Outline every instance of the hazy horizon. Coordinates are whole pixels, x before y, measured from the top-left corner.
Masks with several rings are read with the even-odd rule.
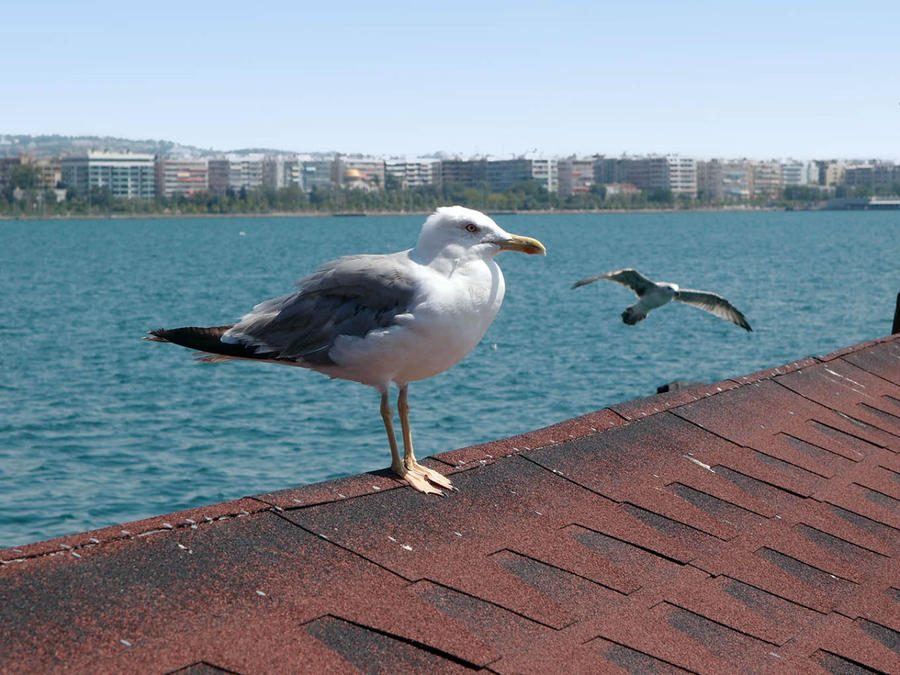
[[[108,139],[115,142],[140,144],[141,143],[172,143],[178,148],[195,149],[207,154],[226,155],[232,154],[243,155],[254,153],[269,154],[278,153],[302,155],[338,155],[349,157],[370,155],[352,150],[341,151],[333,150],[312,150],[289,148],[249,148],[243,147],[205,148],[189,142],[181,142],[163,138],[126,138],[102,134],[93,134],[89,136],[72,136],[65,134],[49,133],[29,135],[33,138],[46,137],[70,138],[76,140],[89,138]],[[402,158],[441,159],[455,159],[472,160],[480,158],[494,161],[521,157],[563,159],[565,156],[547,155],[539,155],[531,151],[500,156],[491,154],[479,155],[470,155],[443,150],[415,154],[391,152],[371,155],[382,159]],[[699,161],[713,160],[734,161],[746,160],[755,162],[782,161],[796,160],[806,163],[817,161],[858,162],[875,161],[892,161],[891,157],[875,156],[832,157],[801,157],[782,155],[766,157],[716,155],[718,156],[690,157]],[[609,158],[617,158],[625,155],[611,155],[596,151],[584,151],[571,154],[579,157],[602,156]],[[676,153],[650,152],[628,155],[631,159],[646,156],[660,156]],[[0,132],[0,151],[5,138],[27,135]],[[91,150],[101,151],[99,144]],[[130,150],[127,152],[144,152]],[[116,153],[120,150],[109,150]]]
[[[553,5],[460,2],[440,7],[404,2],[376,6],[351,0],[340,5],[304,7],[278,2],[252,11],[234,2],[138,5],[99,2],[87,7],[52,1],[40,5],[7,7],[0,57],[6,65],[0,133],[159,139],[213,149],[272,148],[298,152],[330,152],[415,156],[436,153],[505,157],[529,153],[551,156],[578,154],[678,154],[700,158],[900,159],[900,89],[896,72],[900,48],[893,31],[900,22],[900,2],[794,3],[787,7],[769,0],[726,7],[712,2],[612,4],[564,1]]]

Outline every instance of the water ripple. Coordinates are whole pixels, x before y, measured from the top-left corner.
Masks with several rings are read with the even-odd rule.
[[[0,221],[0,294],[7,323],[0,330],[0,546],[8,546],[387,466],[389,454],[373,390],[298,370],[243,362],[218,366],[195,363],[187,351],[141,341],[148,329],[164,326],[219,323],[237,318],[259,300],[282,294],[320,262],[351,252],[384,252],[408,247],[415,241],[421,217],[371,218]],[[658,385],[675,379],[716,381],[888,334],[900,277],[900,227],[895,213],[819,213],[528,215],[497,217],[506,229],[540,238],[550,251],[546,259],[506,254],[499,258],[507,279],[507,297],[497,320],[475,352],[450,372],[411,386],[412,419],[417,451],[421,456],[528,431],[614,403],[653,393]],[[745,312],[755,329],[749,335],[725,322],[683,306],[665,308],[633,328],[622,324],[618,315],[633,299],[628,291],[611,283],[569,290],[576,279],[623,266],[634,266],[657,278],[721,292]]]

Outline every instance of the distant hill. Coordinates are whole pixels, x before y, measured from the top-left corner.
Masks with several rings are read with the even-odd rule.
[[[137,140],[103,136],[21,135],[0,134],[0,157],[27,155],[38,157],[52,157],[84,152],[89,150],[143,153],[177,156],[187,156],[200,158],[217,156],[225,153],[244,154],[258,153],[269,154],[286,154],[291,151],[262,148],[232,150],[206,149],[165,140]],[[310,153],[316,155],[321,153]]]
[[[163,140],[137,140],[109,137],[91,136],[29,135],[14,135],[0,134],[0,157],[4,157],[28,154],[37,157],[50,157],[94,150],[159,154],[181,154],[203,157],[220,153],[210,149],[203,149]]]
[[[158,140],[152,139],[138,140],[104,136],[23,135],[0,133],[0,158],[27,155],[35,157],[55,157],[87,152],[88,150],[101,151],[143,153],[178,157],[207,158],[230,154],[240,155],[261,154],[267,155],[296,154],[308,155],[316,159],[331,159],[337,155],[337,151],[304,151],[267,148],[215,149],[181,144],[166,140]],[[441,159],[457,156],[438,151],[421,156],[427,158]],[[363,157],[369,155],[358,153],[340,153],[348,157]]]
[[[230,150],[226,152],[241,155],[246,155],[259,154],[268,155],[293,154],[288,151],[270,148],[242,148],[240,149]]]

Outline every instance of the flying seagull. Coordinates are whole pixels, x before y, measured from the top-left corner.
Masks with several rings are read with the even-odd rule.
[[[627,268],[579,280],[572,287],[577,288],[598,280],[607,280],[617,282],[632,289],[639,298],[638,302],[626,309],[621,315],[624,323],[631,326],[645,318],[650,311],[676,300],[697,307],[729,321],[749,331],[753,331],[742,313],[723,297],[711,292],[680,288],[677,284],[665,282],[655,282],[645,277],[636,269]]]
[[[497,314],[505,293],[504,277],[493,257],[505,250],[546,255],[545,247],[535,239],[508,233],[485,214],[459,206],[438,208],[424,223],[414,249],[382,255],[352,255],[326,263],[299,282],[300,291],[258,304],[236,324],[210,327],[186,327],[151,331],[149,340],[178,344],[207,353],[199,359],[208,362],[248,359],[311,369],[335,378],[350,380],[371,386],[381,394],[381,414],[390,445],[393,471],[413,488],[424,493],[443,494],[440,488],[454,489],[448,478],[419,464],[414,455],[409,422],[408,384],[441,373],[459,362],[477,345]],[[388,394],[392,382],[399,388],[398,407],[404,447],[403,459],[399,455]]]

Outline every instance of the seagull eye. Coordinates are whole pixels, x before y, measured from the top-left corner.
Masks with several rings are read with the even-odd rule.
[[[478,228],[475,224],[469,223],[465,225],[465,230],[471,233],[478,232]]]

